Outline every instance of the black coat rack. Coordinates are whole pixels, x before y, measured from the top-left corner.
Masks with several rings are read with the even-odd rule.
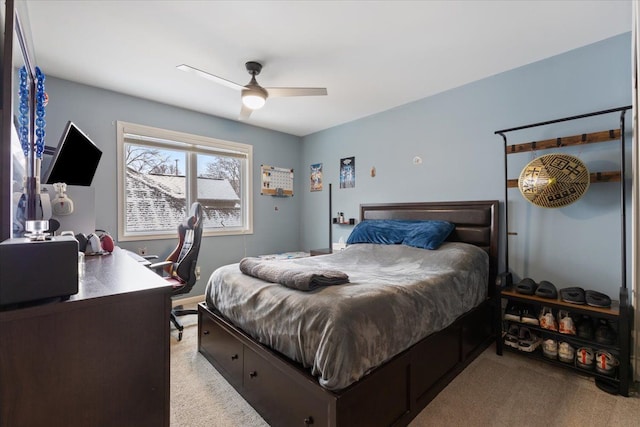
[[[499,309],[502,295],[502,289],[510,288],[512,284],[511,274],[509,270],[509,253],[508,190],[511,186],[508,179],[507,154],[544,149],[608,141],[620,140],[620,171],[592,173],[590,177],[590,182],[620,181],[621,185],[620,195],[621,209],[621,280],[618,320],[619,352],[620,361],[619,372],[619,385],[602,377],[596,377],[596,385],[605,391],[614,393],[619,392],[624,395],[628,395],[631,372],[630,359],[630,343],[631,321],[633,315],[626,283],[627,272],[626,261],[626,187],[625,178],[626,174],[625,157],[625,113],[633,106],[625,106],[526,125],[495,131],[504,140],[504,163],[505,185],[504,201],[505,219],[505,271],[497,277],[496,284],[498,288],[496,305]],[[536,141],[522,144],[508,145],[506,133],[573,120],[620,112],[620,129],[598,132],[542,141]],[[497,353],[502,355],[502,337],[497,338]],[[496,316],[498,321],[497,328],[501,331],[501,316]]]

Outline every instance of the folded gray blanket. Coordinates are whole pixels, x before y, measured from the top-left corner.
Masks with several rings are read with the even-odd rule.
[[[291,288],[305,291],[309,291],[321,286],[338,285],[348,283],[349,279],[348,275],[342,272],[334,270],[325,270],[314,268],[308,268],[292,265],[286,261],[270,260],[262,260],[258,258],[243,258],[240,262],[239,267],[242,273],[274,283],[278,283]]]

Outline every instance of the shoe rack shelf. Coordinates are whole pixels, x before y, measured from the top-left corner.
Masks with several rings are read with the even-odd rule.
[[[591,173],[590,182],[620,182],[621,226],[621,282],[619,300],[613,300],[610,308],[604,308],[566,302],[560,299],[552,299],[518,293],[513,286],[511,272],[509,268],[509,254],[508,237],[504,239],[505,249],[505,271],[497,276],[496,283],[496,330],[500,331],[496,336],[496,353],[502,355],[503,349],[553,365],[594,377],[597,386],[606,392],[628,396],[632,381],[631,354],[631,328],[633,312],[626,283],[626,226],[625,211],[626,207],[625,170],[625,114],[632,106],[616,108],[496,131],[504,140],[504,161],[505,187],[504,192],[505,228],[509,234],[508,189],[517,187],[517,180],[507,180],[507,156],[511,154],[576,145],[620,140],[620,171],[607,171]],[[560,310],[566,311],[575,316],[585,315],[593,319],[604,319],[612,326],[616,333],[616,342],[611,345],[583,338],[577,335],[565,334],[523,322],[515,322],[504,318],[505,308],[514,303],[527,305],[536,311],[536,318],[542,307],[550,307],[555,314]],[[508,144],[506,134],[510,132],[611,113],[620,113],[620,128],[573,136],[519,144]],[[558,343],[567,342],[576,350],[581,347],[589,347],[595,352],[599,350],[607,351],[616,357],[619,363],[612,376],[599,372],[595,369],[584,369],[577,364],[574,357],[572,363],[550,358],[543,354],[543,347],[545,339],[553,339]],[[527,328],[533,333],[541,337],[543,342],[532,352],[526,352],[526,340],[522,350],[509,346],[504,340],[512,323]]]
[[[566,302],[559,299],[553,299],[545,298],[534,295],[527,295],[521,294],[513,289],[502,289],[501,292],[502,297],[517,302],[530,303],[543,306],[548,306],[590,316],[604,318],[611,320],[618,320],[620,312],[620,305],[619,301],[613,300],[610,308],[597,307],[584,304],[578,304]]]
[[[617,392],[619,390],[621,382],[617,375],[614,377],[600,373],[594,369],[586,369],[578,367],[574,362],[564,362],[558,359],[553,359],[546,357],[538,348],[536,351],[529,353],[518,350],[511,347],[505,346],[504,349],[509,352],[514,353],[564,369],[572,371],[595,378],[598,385],[606,387],[610,390]],[[583,346],[588,346],[588,344],[578,338],[572,339],[573,336],[562,335],[564,340],[573,343],[584,342]],[[597,344],[602,348],[611,351],[610,346]],[[543,330],[550,333],[552,331]],[[570,337],[568,341],[566,337]]]
[[[501,349],[500,354],[505,350],[519,354],[564,368],[595,377],[599,386],[604,386],[624,395],[628,393],[628,382],[621,379],[627,375],[624,369],[616,368],[611,375],[605,374],[597,371],[594,365],[589,369],[582,368],[575,363],[575,355],[580,347],[586,347],[592,349],[593,353],[603,350],[612,354],[620,361],[624,351],[623,346],[624,339],[619,330],[620,318],[619,301],[612,301],[611,308],[603,308],[566,302],[559,299],[552,299],[520,294],[513,289],[502,289],[500,293],[502,298],[508,301],[508,306],[515,303],[534,308],[535,314],[539,313],[543,307],[550,307],[555,314],[560,310],[567,311],[574,315],[589,315],[590,321],[602,319],[618,327],[613,329],[616,333],[616,340],[610,344],[599,342],[595,339],[588,339],[572,334],[566,334],[529,323],[505,319],[504,312],[500,314],[502,333],[499,340]],[[514,324],[528,329],[543,340],[538,348],[531,352],[516,349],[506,344],[505,339],[509,327]],[[558,343],[565,342],[569,343],[575,351],[572,363],[546,357],[543,353],[543,342],[548,339],[553,339]],[[555,316],[558,321],[559,316]]]

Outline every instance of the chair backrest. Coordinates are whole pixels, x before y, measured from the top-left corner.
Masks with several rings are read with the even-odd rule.
[[[179,293],[185,293],[190,291],[196,281],[196,268],[200,247],[203,228],[203,210],[202,205],[198,202],[194,202],[191,206],[189,216],[178,226],[179,242],[177,246],[172,253],[167,259],[173,262],[169,272],[170,276],[178,280],[184,284]]]

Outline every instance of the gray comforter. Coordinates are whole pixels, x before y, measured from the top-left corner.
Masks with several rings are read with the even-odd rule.
[[[300,291],[243,274],[237,263],[224,266],[213,272],[207,284],[206,302],[255,339],[309,368],[325,389],[336,390],[344,388],[361,378],[373,369],[430,334],[448,326],[458,317],[483,301],[487,296],[488,255],[476,246],[460,243],[445,243],[437,250],[428,250],[399,245],[356,244],[336,254],[288,260],[291,265],[341,271],[349,275],[350,283],[337,286],[321,287],[311,291]]]

